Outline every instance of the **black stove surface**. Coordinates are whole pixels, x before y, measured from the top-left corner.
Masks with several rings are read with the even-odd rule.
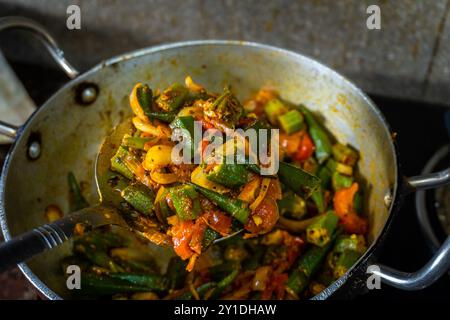
[[[411,176],[419,174],[427,161],[439,147],[449,142],[449,136],[444,123],[444,115],[449,109],[443,107],[408,101],[404,101],[376,96],[371,96],[383,113],[390,124],[392,131],[397,133],[397,142],[403,174],[407,176]],[[424,265],[432,255],[422,234],[415,213],[414,195],[410,194],[405,200],[397,218],[393,222],[379,259],[380,263],[408,272],[416,271]],[[51,94],[68,81],[62,73],[57,70],[46,70],[35,66],[12,64],[13,68],[24,84],[30,95],[37,105],[42,104]],[[432,286],[421,291],[408,292],[389,287],[385,285],[379,290],[373,290],[357,299],[365,300],[374,298],[379,299],[399,299],[403,298],[416,299],[450,299],[450,276],[446,274]],[[9,146],[0,146],[0,160],[2,163]]]

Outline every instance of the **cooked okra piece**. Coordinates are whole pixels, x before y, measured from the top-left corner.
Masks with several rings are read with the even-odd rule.
[[[281,126],[283,129],[287,134],[291,134],[300,131],[304,126],[304,120],[303,116],[299,111],[295,110],[292,110],[282,115],[278,116],[278,121]]]
[[[216,204],[220,208],[230,215],[243,224],[247,224],[250,213],[250,210],[245,202],[239,199],[235,199],[218,193],[191,183],[192,186],[200,193],[209,200]]]
[[[319,178],[293,165],[280,161],[279,166],[278,176],[281,182],[301,197],[307,198],[316,190],[320,187],[321,182]]]
[[[337,172],[334,172],[332,176],[332,186],[334,190],[335,191],[336,191],[343,188],[349,188],[352,184],[354,180],[352,176],[349,176],[343,175]]]
[[[131,184],[125,188],[121,191],[121,195],[125,200],[127,202],[138,211],[146,215],[153,215],[154,203],[155,196],[152,190],[141,184]]]
[[[156,102],[159,107],[165,111],[173,112],[179,109],[183,105],[188,94],[188,89],[182,85],[175,83],[168,88],[157,98]]]
[[[352,167],[355,165],[359,157],[358,152],[351,147],[338,143],[334,145],[333,145],[332,149],[333,157],[339,162]]]
[[[174,207],[177,215],[180,219],[185,220],[192,220],[197,218],[201,214],[202,210],[200,202],[199,196],[194,187],[189,185],[181,185],[169,189],[169,196],[172,201]]]
[[[339,218],[333,211],[328,211],[327,213],[320,217],[310,225],[307,228],[306,233],[307,237],[307,241],[317,246],[322,247],[330,242],[332,236],[336,228]]]
[[[242,164],[230,164],[222,163],[215,166],[212,170],[207,173],[207,179],[213,182],[223,185],[227,187],[234,188],[239,187],[247,183],[248,179],[248,173],[246,169],[246,165]]]
[[[270,100],[265,104],[264,109],[266,115],[268,119],[271,124],[277,124],[278,117],[288,112],[288,108],[284,105],[282,101],[276,98]]]
[[[133,179],[134,175],[132,171],[128,168],[125,162],[125,158],[129,155],[129,151],[124,147],[120,146],[117,151],[115,155],[111,159],[111,169],[121,174],[125,177],[129,179]]]
[[[296,268],[292,271],[287,282],[287,285],[295,294],[300,295],[307,287],[312,277],[318,271],[320,267],[322,262],[331,248],[335,238],[334,234],[332,238],[328,243],[322,247],[317,246],[313,246],[304,253],[301,257]]]
[[[124,146],[142,150],[144,149],[146,143],[152,140],[150,137],[146,138],[135,136],[131,136],[127,135],[123,137],[122,145]]]
[[[126,281],[134,285],[147,288],[148,291],[164,291],[168,290],[169,286],[169,281],[166,277],[158,275],[152,274],[143,274],[121,273],[113,273],[109,275],[111,278]]]
[[[281,215],[298,220],[302,219],[306,213],[306,203],[304,199],[297,195],[292,192],[283,192],[283,198],[277,201],[278,208]]]
[[[192,151],[191,152],[190,157],[192,158],[194,156],[195,148],[196,148],[194,140],[194,118],[191,116],[181,116],[183,117],[178,117],[170,124],[170,128],[173,130],[178,128],[183,130],[181,132],[183,137],[183,141],[186,146],[187,149]]]
[[[308,130],[311,137],[314,143],[315,147],[315,155],[320,165],[327,159],[328,159],[332,152],[332,147],[328,133],[324,129],[314,117],[312,113],[304,106],[300,104],[299,108],[302,112],[308,125]]]

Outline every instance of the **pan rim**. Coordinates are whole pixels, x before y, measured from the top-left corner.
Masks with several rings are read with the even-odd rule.
[[[365,92],[344,76],[326,65],[309,56],[289,50],[266,44],[254,42],[234,40],[192,40],[164,44],[140,49],[126,53],[104,60],[74,79],[69,81],[60,88],[34,112],[21,127],[4,161],[0,183],[0,225],[5,241],[11,240],[12,236],[8,227],[6,211],[4,207],[5,201],[4,197],[11,157],[16,150],[17,142],[22,139],[23,133],[27,127],[39,113],[45,110],[55,97],[73,87],[86,78],[104,68],[147,55],[185,47],[202,46],[243,46],[257,48],[277,53],[307,62],[315,68],[325,71],[335,79],[339,80],[353,92],[361,98],[381,123],[389,136],[391,130],[389,124],[375,103],[367,96]],[[311,299],[318,300],[323,300],[327,298],[346,282],[353,272],[366,262],[382,241],[391,223],[393,216],[393,209],[397,203],[400,178],[400,174],[397,150],[394,140],[390,139],[390,149],[393,153],[394,163],[394,175],[396,179],[392,191],[393,198],[389,208],[387,220],[377,236],[362,257],[341,277],[331,284],[323,291]],[[25,262],[18,266],[25,276],[43,295],[52,300],[59,300],[64,299],[42,282]]]

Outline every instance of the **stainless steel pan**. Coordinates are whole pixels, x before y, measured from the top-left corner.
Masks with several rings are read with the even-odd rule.
[[[29,29],[44,42],[54,58],[72,80],[59,90],[46,102],[19,128],[1,123],[0,134],[11,137],[15,140],[5,161],[0,184],[0,221],[5,240],[45,223],[44,210],[48,204],[56,204],[68,212],[66,176],[68,171],[74,171],[77,177],[89,183],[91,192],[88,196],[93,204],[97,200],[93,175],[95,155],[103,138],[113,126],[129,115],[127,96],[135,82],[146,82],[152,87],[164,87],[189,75],[210,89],[218,91],[230,82],[240,98],[248,97],[262,86],[273,85],[287,100],[305,104],[323,118],[326,128],[341,142],[351,144],[361,151],[359,171],[366,182],[366,213],[370,222],[369,249],[353,268],[315,298],[324,299],[331,295],[352,296],[366,290],[367,266],[376,263],[376,256],[403,195],[407,191],[434,187],[450,182],[450,169],[434,174],[406,179],[400,173],[395,145],[387,123],[375,104],[356,86],[334,71],[312,59],[296,53],[262,44],[234,41],[193,41],[152,47],[125,54],[105,61],[81,75],[63,58],[62,52],[46,31],[34,22],[20,18],[10,18],[0,21],[0,30],[13,27]],[[70,244],[66,244],[19,266],[29,280],[49,299],[71,298],[70,292],[65,287],[65,281],[60,271],[58,261],[70,252]],[[404,273],[381,266],[370,271],[380,276],[383,282],[404,289],[419,289],[428,285],[450,268],[450,239],[447,240],[441,249],[424,268],[415,273]]]

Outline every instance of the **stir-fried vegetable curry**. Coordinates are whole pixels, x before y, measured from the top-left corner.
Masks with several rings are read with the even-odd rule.
[[[187,76],[185,85],[174,84],[162,91],[153,90],[143,83],[136,84],[130,95],[134,131],[124,136],[121,144],[111,161],[111,169],[118,175],[111,182],[123,198],[121,211],[133,228],[144,238],[158,245],[172,246],[175,254],[166,270],[159,270],[142,240],[118,230],[96,230],[77,239],[74,245],[74,256],[65,260],[77,260],[83,267],[83,293],[88,296],[112,296],[116,298],[151,299],[296,299],[317,294],[347,271],[366,250],[367,221],[360,215],[363,209],[361,185],[355,180],[359,153],[350,146],[337,143],[307,107],[284,101],[274,89],[263,88],[242,104],[227,86],[222,93],[211,93]],[[173,131],[181,127],[187,150],[204,155],[215,138],[192,139],[196,120],[204,130],[213,129],[220,133],[239,128],[257,130],[275,128],[280,130],[278,150],[280,160],[277,175],[261,175],[261,163],[228,163],[216,159],[225,156],[215,151],[213,161],[208,153],[200,163],[179,163],[173,159],[172,152],[176,143],[171,138]],[[71,175],[69,181],[80,206],[86,205]],[[244,139],[244,154],[250,154]]]

